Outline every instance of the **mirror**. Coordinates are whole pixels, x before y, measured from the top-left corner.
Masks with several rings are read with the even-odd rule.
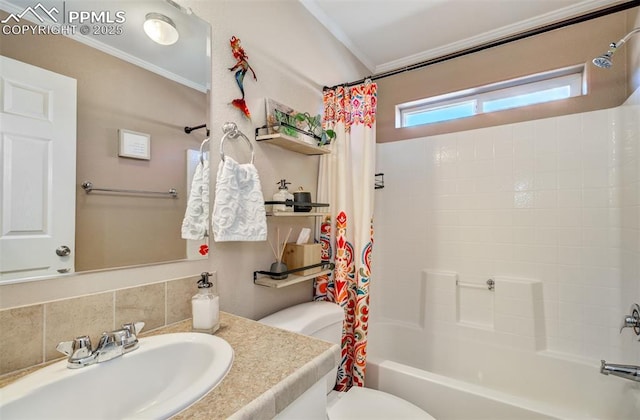
[[[184,127],[207,124],[211,60],[211,29],[208,23],[171,1],[51,1],[35,6],[32,1],[12,0],[10,4],[3,2],[0,18],[5,26],[25,26],[25,20],[52,22],[66,31],[66,37],[58,30],[35,33],[16,29],[2,35],[0,55],[75,79],[77,83],[76,177],[65,181],[75,184],[75,244],[72,250],[75,262],[67,273],[206,257],[202,247],[208,241],[184,241],[179,235],[188,196],[190,177],[198,160],[201,143],[207,137],[205,128],[186,133]],[[178,41],[171,45],[161,45],[151,40],[142,29],[148,13],[161,14],[172,21],[179,34]],[[168,192],[171,187],[177,189],[177,199],[165,194],[129,193],[98,191],[104,189]],[[80,186],[87,181],[93,183],[94,191],[88,193]]]

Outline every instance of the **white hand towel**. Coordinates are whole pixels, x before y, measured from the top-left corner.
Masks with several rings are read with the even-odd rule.
[[[181,229],[181,235],[183,239],[200,240],[206,236],[209,224],[209,163],[206,159],[204,162],[199,162],[196,168],[192,181],[191,188]]]
[[[266,214],[261,186],[257,170],[253,164],[239,164],[228,156],[220,163],[217,174],[212,222],[214,240],[218,242],[229,241],[265,241],[267,237]]]

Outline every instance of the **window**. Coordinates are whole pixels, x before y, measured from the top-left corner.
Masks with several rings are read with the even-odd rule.
[[[569,98],[586,94],[586,89],[584,81],[584,65],[566,68],[510,80],[498,83],[401,104],[396,106],[396,128],[409,127],[446,121],[469,117],[482,114]]]

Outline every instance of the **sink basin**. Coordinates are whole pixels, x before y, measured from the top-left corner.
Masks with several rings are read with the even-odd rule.
[[[1,420],[18,419],[163,419],[172,416],[195,402],[220,383],[230,369],[233,359],[233,350],[225,340],[211,335],[195,333],[176,333],[142,338],[138,349],[115,359],[78,369],[67,369],[65,360],[41,369],[5,387],[0,390],[0,416]]]

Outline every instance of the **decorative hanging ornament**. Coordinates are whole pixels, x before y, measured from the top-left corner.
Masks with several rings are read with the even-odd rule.
[[[242,111],[245,116],[249,119],[251,118],[250,112],[245,101],[245,94],[243,84],[244,78],[248,70],[251,70],[254,80],[257,81],[257,77],[254,71],[248,62],[248,57],[241,45],[240,39],[232,36],[230,40],[230,44],[233,56],[235,58],[236,62],[234,66],[229,68],[230,71],[236,71],[235,78],[237,84],[242,94],[241,98],[234,99],[231,103],[231,105]]]

